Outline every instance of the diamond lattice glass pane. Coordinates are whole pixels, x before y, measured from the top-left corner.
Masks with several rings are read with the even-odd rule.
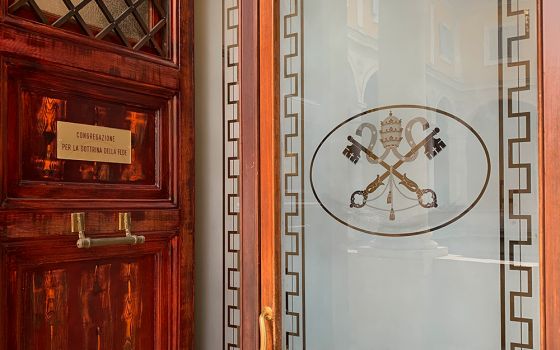
[[[114,18],[118,18],[129,6],[126,4],[124,0],[105,0],[104,2]]]
[[[109,22],[97,4],[93,1],[92,1],[79,11],[79,13],[87,24],[91,27],[96,31],[98,31],[109,25]],[[74,2],[78,2],[78,0],[73,0]]]
[[[126,12],[130,6],[123,0],[111,0],[104,2],[116,21],[122,20],[119,24],[120,28],[128,38],[136,41],[141,39],[144,35],[144,33],[134,17],[133,12],[131,11]],[[137,11],[146,23],[149,23],[148,19],[149,15],[148,7],[144,3],[137,7]],[[139,0],[133,0],[132,3],[135,3]]]
[[[134,49],[166,56],[167,14],[167,0],[17,0],[10,0],[9,13],[61,28],[114,43],[122,44]]]
[[[105,0],[103,2],[108,9],[114,20],[121,19],[119,26],[127,38],[137,41],[141,39],[145,34],[141,27],[135,18],[132,11],[127,11],[130,6],[123,0]],[[80,9],[79,13],[87,24],[94,30],[99,30],[110,24],[95,1],[86,2],[87,4]],[[60,17],[67,14],[69,10],[62,0],[36,0],[37,3],[44,12],[55,17]],[[143,1],[137,8],[138,13],[146,25],[146,27],[151,29],[149,17],[149,5],[147,1]],[[70,0],[75,7],[80,7],[84,0]],[[133,0],[133,4],[137,2]]]
[[[45,15],[53,17],[59,17],[64,15],[68,12],[68,8],[62,0],[34,0],[42,11],[43,11]],[[78,0],[73,0],[76,1]]]
[[[144,33],[138,23],[132,15],[130,15],[123,20],[123,22],[121,22],[120,27],[128,38],[135,40],[140,40],[144,35]]]
[[[151,5],[151,1],[147,0],[138,6],[138,12],[140,15],[147,28],[151,29],[150,20],[150,13],[149,9]]]

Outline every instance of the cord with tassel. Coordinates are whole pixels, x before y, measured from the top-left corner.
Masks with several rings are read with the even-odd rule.
[[[393,180],[392,166],[390,171],[389,186],[389,192],[387,198],[387,204],[390,204],[391,208],[390,209],[389,220],[394,221],[396,217],[395,214],[393,202],[393,188],[394,178]]]

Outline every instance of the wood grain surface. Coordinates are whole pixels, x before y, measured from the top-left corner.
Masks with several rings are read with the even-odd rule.
[[[72,23],[65,30],[40,24],[26,18],[25,11],[9,14],[6,7],[14,1],[3,0],[0,7],[0,350],[17,349],[193,349],[194,342],[194,69],[193,0],[168,0],[168,31],[170,39],[163,58],[148,51],[139,52],[112,42],[97,40],[71,31]],[[131,129],[133,156],[131,165],[104,164],[100,162],[60,161],[53,152],[56,137],[55,122],[61,120],[86,124]],[[118,212],[132,212],[132,234],[142,234],[147,238],[144,245],[80,249],[76,247],[77,233],[71,232],[70,214],[77,211],[86,212],[85,235],[92,238],[124,236],[124,232],[118,230]]]

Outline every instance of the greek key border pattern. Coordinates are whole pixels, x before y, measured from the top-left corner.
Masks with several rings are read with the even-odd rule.
[[[304,225],[304,146],[303,123],[304,116],[303,91],[303,0],[288,0],[283,3],[289,9],[283,17],[282,28],[282,69],[282,91],[286,91],[282,98],[282,136],[283,145],[282,150],[283,170],[283,221],[284,271],[283,284],[285,289],[284,300],[285,313],[283,318],[285,349],[300,348],[305,349],[305,322],[304,318],[305,304],[304,292],[305,288]]]
[[[523,263],[520,255],[515,250],[533,246],[533,216],[529,213],[523,213],[520,206],[516,209],[513,203],[521,203],[523,195],[532,195],[532,164],[515,158],[515,150],[535,142],[531,137],[531,111],[516,110],[514,103],[521,93],[531,91],[531,60],[514,60],[513,50],[516,44],[521,45],[523,41],[530,40],[530,22],[529,9],[513,9],[513,0],[507,0],[506,14],[507,18],[518,18],[523,33],[507,38],[507,65],[500,64],[500,108],[501,130],[506,122],[513,122],[523,124],[524,135],[507,139],[507,170],[516,171],[525,175],[519,175],[520,183],[516,186],[507,189],[507,199],[502,195],[501,208],[504,215],[502,219],[501,242],[502,259],[508,264],[502,264],[501,270],[502,324],[502,350],[534,349],[535,342],[534,331],[534,318],[525,316],[520,306],[525,298],[533,298],[534,268]],[[285,316],[284,320],[285,330],[286,349],[289,349],[295,338],[299,338],[305,350],[304,293],[304,240],[303,175],[300,171],[303,167],[303,48],[302,44],[303,26],[303,0],[288,0],[291,10],[283,18],[283,47],[291,47],[291,50],[283,55],[283,77],[285,86],[291,88],[283,97],[283,123],[291,125],[291,132],[283,131],[283,167],[292,171],[284,171],[283,191],[285,212],[284,213],[284,240],[286,249],[284,255],[284,286],[288,285],[287,281],[291,281],[293,289],[286,288],[285,297]],[[520,234],[519,239],[509,239],[506,235],[504,224],[506,208],[508,219],[518,221]],[[519,85],[507,87],[507,95],[504,94],[505,89],[503,77],[506,70],[513,70],[520,75]],[[518,289],[506,288],[506,281],[510,278],[505,269],[517,273],[518,278],[523,279]],[[506,330],[512,324],[518,324],[520,328],[520,341],[507,340]],[[503,28],[503,0],[498,0],[500,28]],[[500,36],[500,62],[503,62],[503,35]],[[503,117],[503,100],[507,98],[507,119]],[[501,164],[501,179],[503,183],[505,159]],[[499,138],[504,145],[503,129]],[[509,315],[506,316],[506,300],[508,304]],[[300,299],[297,308],[293,301]],[[293,22],[297,30],[291,30]],[[293,268],[299,264],[300,270]]]
[[[241,262],[240,213],[240,172],[239,111],[239,85],[238,81],[239,63],[238,51],[239,45],[239,0],[222,0],[222,65],[223,95],[223,150],[224,154],[223,193],[223,278],[223,345],[226,350],[240,349],[241,320],[240,297]]]
[[[515,36],[500,35],[500,116],[502,125],[517,125],[517,137],[506,136],[505,141],[502,132],[501,143],[507,142],[507,164],[503,152],[501,166],[507,165],[507,169],[501,172],[502,186],[508,183],[503,176],[517,177],[519,183],[515,185],[506,185],[508,189],[501,188],[502,198],[502,215],[507,217],[510,222],[517,222],[518,232],[508,231],[505,227],[503,216],[502,221],[501,247],[502,259],[509,263],[501,266],[502,286],[501,290],[502,306],[502,350],[535,349],[534,320],[538,315],[528,316],[527,308],[523,309],[523,302],[533,298],[534,267],[524,264],[522,255],[524,250],[533,246],[533,228],[534,222],[532,214],[522,207],[523,198],[527,198],[533,193],[532,172],[532,163],[521,160],[521,152],[530,146],[534,147],[536,141],[531,139],[531,127],[532,111],[522,110],[521,101],[523,93],[528,93],[531,89],[531,60],[520,57],[521,46],[531,38],[531,28],[530,9],[519,9],[519,0],[507,0],[506,19],[517,21],[517,32]],[[499,0],[499,24],[503,32],[503,0]],[[506,75],[517,76],[517,83],[506,83],[504,79]],[[503,41],[506,36],[507,64],[503,59]],[[507,99],[507,118],[504,118],[503,107],[503,99]],[[509,313],[506,315],[506,301]],[[514,1],[517,9],[514,11]],[[513,238],[516,233],[518,238]],[[507,89],[507,95],[503,94]],[[518,331],[510,331],[518,328]],[[505,195],[507,189],[507,200]]]

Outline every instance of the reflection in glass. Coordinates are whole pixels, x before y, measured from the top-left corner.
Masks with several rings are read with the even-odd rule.
[[[280,134],[282,196],[283,304],[284,349],[388,349],[459,350],[516,348],[539,349],[539,257],[538,234],[537,36],[536,1],[359,0],[335,1],[314,0],[280,1]],[[407,129],[417,143],[436,129],[444,148],[435,141],[429,145],[438,150],[431,158],[422,150],[414,160],[402,162],[411,146],[406,137]],[[435,195],[421,197],[424,204],[438,202],[428,209],[419,205],[403,210],[407,195],[417,202],[416,189],[431,189]],[[426,121],[406,129],[415,117]]]

